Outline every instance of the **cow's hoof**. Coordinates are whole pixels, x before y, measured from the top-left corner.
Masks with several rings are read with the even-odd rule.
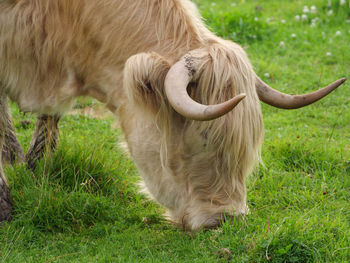
[[[12,217],[12,207],[11,203],[9,203],[3,200],[1,200],[0,203],[0,223],[4,221],[11,221]]]
[[[5,220],[10,221],[12,218],[12,202],[9,190],[6,184],[2,184],[4,185],[0,185],[0,222],[7,221]]]

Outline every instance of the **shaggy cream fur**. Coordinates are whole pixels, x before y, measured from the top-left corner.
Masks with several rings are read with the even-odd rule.
[[[5,94],[18,103],[22,110],[50,114],[63,114],[78,96],[88,95],[106,103],[107,107],[118,115],[132,156],[144,180],[144,185],[151,197],[166,207],[171,220],[187,228],[195,230],[218,226],[225,213],[229,215],[247,214],[245,179],[257,163],[263,136],[263,126],[260,106],[255,87],[255,73],[243,49],[233,42],[222,40],[207,30],[194,5],[188,0],[105,0],[94,1],[82,0],[0,0],[0,80],[3,84],[0,94]],[[164,81],[169,68],[185,54],[197,49],[204,50],[206,55],[201,58],[196,80],[188,87],[193,99],[204,104],[214,104],[225,101],[240,93],[246,93],[247,97],[230,113],[216,120],[205,122],[189,120],[179,115],[170,107],[164,92]]]

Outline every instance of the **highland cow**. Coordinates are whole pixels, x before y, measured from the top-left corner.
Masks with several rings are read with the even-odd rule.
[[[293,96],[276,92],[257,77],[244,50],[237,44],[217,37],[206,28],[194,5],[188,0],[101,0],[97,1],[77,0],[0,0],[0,150],[6,143],[5,154],[10,161],[17,152],[20,159],[23,155],[14,133],[7,105],[7,97],[18,103],[21,110],[40,113],[36,131],[27,157],[31,167],[49,144],[53,149],[56,141],[59,116],[65,113],[79,96],[90,96],[102,102],[118,116],[131,154],[143,179],[145,191],[154,199],[167,208],[170,220],[192,230],[215,227],[220,224],[224,215],[238,215],[247,214],[245,178],[258,163],[260,150],[263,139],[263,124],[259,99],[273,106],[287,109],[303,107],[320,99],[342,84],[346,79],[340,80],[323,89],[309,95]],[[3,172],[0,166],[0,219],[4,220],[11,215],[11,199]]]

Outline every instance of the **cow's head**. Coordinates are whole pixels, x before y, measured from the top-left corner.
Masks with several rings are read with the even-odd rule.
[[[127,95],[119,113],[123,129],[132,155],[144,180],[145,188],[150,195],[167,208],[171,220],[191,229],[210,228],[218,225],[225,215],[247,214],[245,178],[252,170],[259,159],[259,154],[263,136],[263,125],[259,98],[270,104],[284,108],[296,108],[309,104],[323,96],[341,82],[337,83],[323,91],[302,97],[297,97],[279,93],[269,87],[256,76],[248,59],[241,47],[231,42],[225,41],[207,47],[191,51],[174,64],[170,64],[169,60],[155,53],[149,54],[144,53],[133,56],[126,63],[124,74],[124,88]]]

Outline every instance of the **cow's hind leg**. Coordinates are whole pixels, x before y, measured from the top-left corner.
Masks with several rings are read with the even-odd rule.
[[[24,157],[23,151],[17,139],[13,129],[10,126],[10,129],[5,131],[4,140],[4,144],[2,152],[2,160],[12,165],[16,162],[20,163],[23,161]]]
[[[6,98],[1,101],[4,105],[3,107],[5,111],[3,117],[3,122],[5,123],[4,140],[4,144],[2,150],[2,160],[5,161],[10,164],[14,164],[17,160],[17,162],[22,162],[24,157],[23,151],[16,137],[15,130],[9,109],[7,104],[7,100]]]
[[[2,165],[2,162],[0,162],[0,222],[4,221],[11,218],[12,208],[12,203],[8,185],[5,176]],[[3,94],[0,93],[0,154],[2,159],[2,152],[5,139],[6,130],[8,129],[7,125],[9,124],[8,120],[9,112],[7,101],[7,97]]]
[[[25,159],[27,163],[28,168],[35,169],[37,163],[43,156],[46,150],[52,151],[56,148],[59,132],[58,127],[58,123],[61,116],[55,115],[40,115],[37,119],[36,124],[36,128],[31,142],[28,150],[26,154]]]

